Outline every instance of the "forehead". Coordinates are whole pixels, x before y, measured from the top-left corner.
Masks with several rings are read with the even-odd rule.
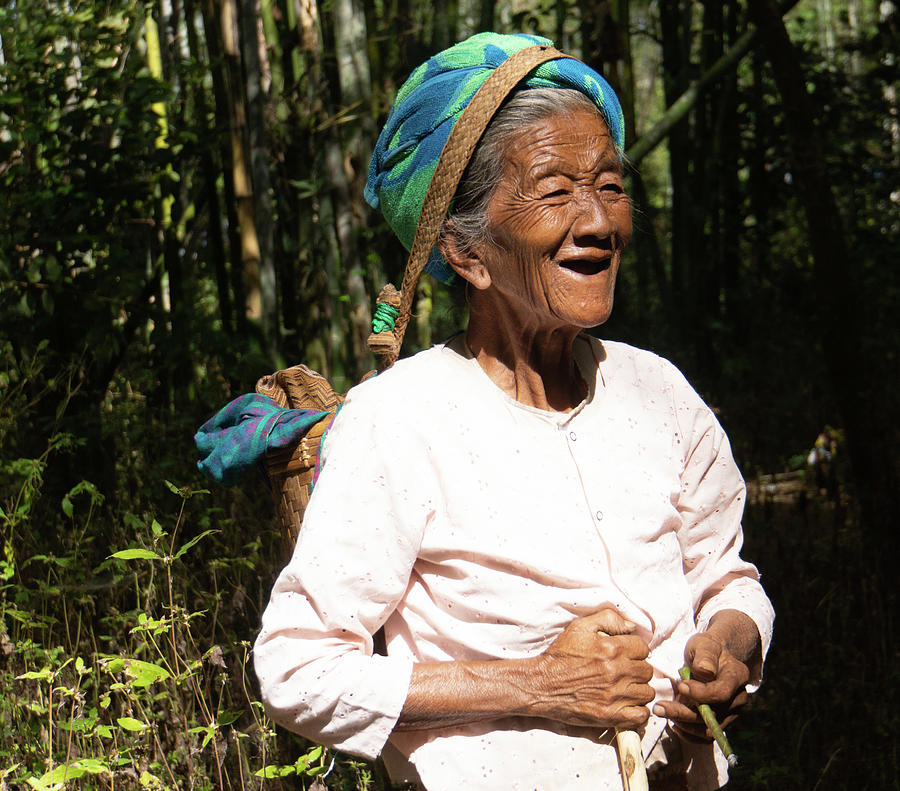
[[[563,115],[547,117],[525,127],[510,140],[505,152],[504,169],[508,175],[529,176],[539,176],[557,169],[594,173],[600,170],[612,170],[621,173],[622,167],[613,139],[605,122],[598,113],[586,109]]]

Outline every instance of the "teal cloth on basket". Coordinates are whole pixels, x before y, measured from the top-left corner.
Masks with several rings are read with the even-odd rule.
[[[517,51],[537,44],[553,45],[548,38],[523,34],[479,33],[439,53],[417,68],[400,89],[371,160],[365,196],[370,205],[381,211],[390,226],[407,249],[411,247],[426,193],[443,147],[454,125],[477,90],[500,64]],[[562,57],[540,65],[524,83],[525,88],[546,87],[569,88],[581,91],[595,103],[606,121],[618,150],[624,150],[624,119],[618,99],[609,84],[594,70],[577,60]],[[431,253],[426,269],[439,280],[449,283],[455,275],[436,248]]]
[[[200,427],[194,438],[196,447],[201,457],[197,467],[204,476],[224,486],[234,486],[248,470],[261,462],[268,450],[283,449],[298,441],[311,427],[329,413],[315,410],[291,409],[280,407],[270,398],[256,394],[246,394],[233,400]]]

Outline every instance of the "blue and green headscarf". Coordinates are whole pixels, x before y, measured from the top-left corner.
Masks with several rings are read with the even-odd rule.
[[[519,50],[535,45],[553,45],[548,38],[523,34],[480,33],[439,53],[417,68],[400,89],[372,157],[365,193],[366,201],[379,210],[407,249],[411,247],[424,200],[441,152],[453,127],[475,93],[501,63]],[[624,150],[624,120],[618,98],[603,77],[581,62],[570,58],[562,58],[543,63],[523,82],[526,88],[546,87],[569,88],[581,91],[595,103],[606,121],[616,146]],[[433,276],[444,282],[450,282],[455,274],[435,247],[426,268]]]

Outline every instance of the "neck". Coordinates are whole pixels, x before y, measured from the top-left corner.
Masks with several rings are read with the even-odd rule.
[[[566,326],[554,327],[522,326],[520,322],[512,322],[508,313],[480,308],[473,301],[466,338],[469,347],[480,366],[496,385],[510,397],[522,404],[549,411],[568,412],[580,404],[587,394],[587,387],[574,360],[573,343],[580,331],[578,327]]]

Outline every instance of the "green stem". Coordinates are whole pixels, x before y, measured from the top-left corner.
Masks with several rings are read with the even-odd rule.
[[[709,705],[698,703],[696,707],[705,724],[727,760],[730,768],[736,766],[739,761],[730,744],[725,733]],[[679,671],[680,676],[685,682],[691,679],[691,672],[689,666],[684,666]]]

